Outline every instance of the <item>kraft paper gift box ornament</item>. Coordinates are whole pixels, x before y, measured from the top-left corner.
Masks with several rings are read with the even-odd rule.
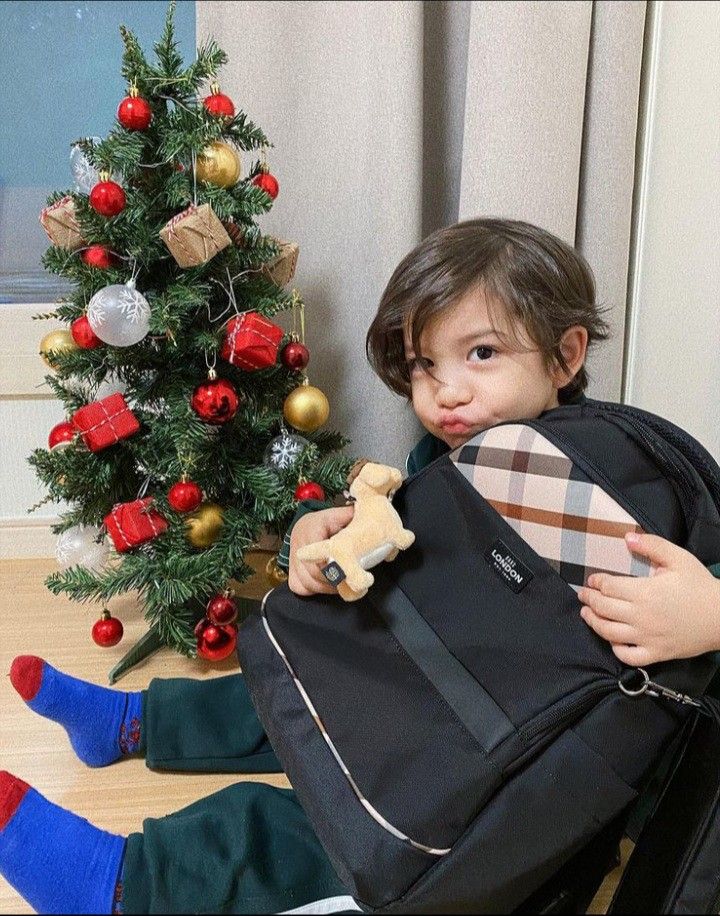
[[[49,239],[56,246],[71,251],[75,250],[83,246],[84,242],[75,215],[75,204],[73,198],[68,195],[53,204],[43,209],[40,216],[40,221]]]
[[[207,262],[231,243],[231,238],[208,203],[198,206],[192,205],[171,219],[160,232],[161,237],[180,267],[189,267],[198,266]]]
[[[276,239],[280,251],[277,256],[263,266],[262,271],[268,278],[281,287],[285,287],[294,277],[299,253],[299,246],[293,242]]]

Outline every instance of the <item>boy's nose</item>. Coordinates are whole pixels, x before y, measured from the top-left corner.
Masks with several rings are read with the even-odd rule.
[[[450,380],[449,382],[438,385],[436,396],[437,403],[441,407],[449,409],[466,404],[471,400],[472,394],[469,387]]]

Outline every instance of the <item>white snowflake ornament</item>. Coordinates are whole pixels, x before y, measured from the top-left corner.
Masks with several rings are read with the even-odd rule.
[[[93,332],[105,343],[113,346],[124,347],[133,345],[144,339],[149,330],[150,307],[146,299],[136,288],[132,280],[125,284],[113,284],[97,292],[90,300],[87,311],[87,319]]]
[[[100,181],[99,172],[89,161],[85,154],[79,146],[73,145],[71,150],[70,159],[70,167],[75,183],[75,192],[89,195],[95,185]],[[93,140],[93,145],[96,146],[102,142],[102,138],[95,136],[88,139]],[[119,176],[116,172],[112,172],[112,180],[118,181]]]
[[[59,536],[56,549],[56,558],[61,570],[65,570],[75,566],[82,566],[94,572],[100,572],[107,561],[109,554],[109,546],[103,535],[102,529],[97,527],[80,525],[68,529]]]
[[[285,471],[295,463],[309,442],[301,436],[284,432],[270,441],[264,453],[264,465],[274,471]]]

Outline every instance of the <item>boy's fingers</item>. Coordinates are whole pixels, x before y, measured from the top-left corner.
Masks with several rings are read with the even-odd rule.
[[[627,534],[625,539],[628,547],[633,553],[645,557],[655,566],[670,566],[673,560],[683,555],[684,551],[680,547],[665,539],[655,535],[643,533],[641,534]]]
[[[293,593],[302,596],[307,596],[311,594],[307,588],[302,582],[295,572],[291,571],[288,577],[288,587]]]
[[[348,525],[352,520],[354,513],[354,505],[343,507],[339,507],[333,511],[332,523],[329,527],[327,537],[331,537],[333,534],[337,533]]]
[[[294,578],[303,588],[303,594],[308,595],[321,593],[326,594],[333,594],[336,590],[325,578],[320,571],[320,567],[315,564],[296,563],[293,568]]]
[[[634,642],[638,637],[635,629],[627,624],[614,621],[601,617],[594,613],[592,609],[586,606],[581,609],[581,616],[596,634],[609,642],[626,644]]]
[[[606,573],[595,573],[588,578],[587,584],[591,589],[595,590],[608,597],[622,599],[626,601],[636,600],[642,588],[643,578],[638,577],[613,575]]]
[[[578,591],[578,597],[598,616],[611,620],[625,623],[629,622],[633,614],[633,605],[627,601],[606,596],[594,589],[583,588]]]
[[[660,660],[652,651],[644,647],[633,645],[613,644],[612,649],[617,658],[625,664],[634,667],[644,667]]]
[[[319,594],[330,594],[335,593],[336,589],[329,585],[329,583],[320,584],[309,578],[295,574],[288,577],[288,585],[291,591],[297,594],[305,597]]]

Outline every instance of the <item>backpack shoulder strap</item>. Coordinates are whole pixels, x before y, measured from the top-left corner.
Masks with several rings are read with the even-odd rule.
[[[639,422],[653,430],[672,446],[695,468],[711,495],[716,506],[720,512],[720,466],[708,451],[695,439],[682,429],[664,418],[630,405],[587,399],[587,405],[598,411],[625,418],[631,422]]]

